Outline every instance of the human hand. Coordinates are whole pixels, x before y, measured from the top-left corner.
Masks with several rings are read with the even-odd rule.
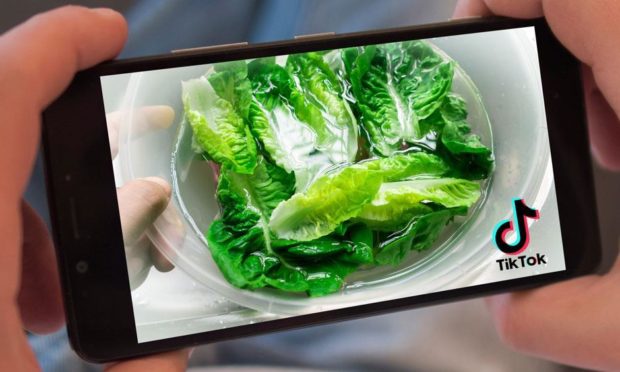
[[[119,188],[117,192],[124,243],[131,289],[136,289],[144,282],[152,266],[162,272],[173,270],[174,266],[157,250],[145,232],[165,210],[169,202],[171,190],[170,186],[165,180],[155,177],[148,177],[143,179],[132,180]],[[139,137],[155,131],[169,128],[174,120],[175,114],[173,109],[168,106],[147,106],[129,111],[116,111],[106,115],[111,154],[113,159],[117,158],[119,146],[119,137],[124,120],[130,118],[135,127],[133,136]],[[171,237],[179,237],[181,241],[184,234],[182,226],[174,216],[174,211],[169,210],[164,214],[161,226],[165,227]]]
[[[21,198],[31,171],[38,143],[41,111],[65,89],[77,71],[114,57],[121,49],[126,37],[126,24],[120,15],[113,11],[104,9],[92,10],[76,7],[65,7],[35,17],[0,37],[0,141],[0,168],[4,172],[0,182],[0,272],[0,328],[4,330],[0,342],[0,370],[18,371],[38,369],[36,360],[28,344],[23,328],[36,332],[49,332],[62,325],[63,311],[52,243],[42,220]],[[150,370],[157,371],[184,370],[189,353],[185,350],[110,365],[109,369],[117,371]],[[144,179],[141,189],[148,188],[158,195],[150,205],[165,205],[170,191],[163,185]]]
[[[591,275],[533,290],[490,297],[487,301],[500,337],[516,350],[559,362],[596,370],[620,370],[620,351],[617,341],[620,334],[620,270],[619,259],[610,272],[603,276]],[[620,61],[620,22],[620,3],[615,0],[586,1],[582,0],[460,0],[456,8],[455,17],[496,14],[510,17],[527,18],[545,16],[556,37],[583,63],[584,90],[592,151],[601,164],[610,169],[620,170],[620,74],[616,71]]]

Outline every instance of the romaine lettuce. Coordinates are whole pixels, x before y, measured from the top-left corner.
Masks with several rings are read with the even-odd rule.
[[[433,211],[432,204],[447,208],[470,207],[480,198],[480,187],[478,183],[461,179],[445,178],[422,178],[406,181],[384,183],[376,196],[370,203],[366,204],[355,220],[379,231],[395,231],[403,228],[416,216],[422,215]]]
[[[200,152],[204,153],[208,159],[212,159],[221,164],[227,165],[239,173],[251,174],[256,166],[257,148],[253,137],[244,119],[243,115],[246,110],[249,84],[248,86],[242,72],[234,72],[228,71],[216,72],[212,69],[205,76],[189,81],[183,82],[183,100],[186,117],[193,131],[193,138]],[[215,83],[216,90],[211,80]]]
[[[316,180],[305,192],[295,194],[289,199],[279,204],[273,212],[269,225],[272,231],[281,238],[303,241],[315,239],[331,233],[342,223],[358,215],[364,206],[373,200],[384,182],[406,179],[412,176],[438,176],[444,174],[448,169],[438,157],[424,153],[399,154],[390,158],[379,158],[343,167],[332,173],[325,174]]]
[[[304,190],[320,172],[333,165],[354,160],[357,152],[358,126],[347,102],[340,96],[341,91],[334,73],[318,54],[290,56],[284,66],[277,64],[273,58],[255,60],[249,63],[249,75],[255,99],[251,102],[249,118],[251,129],[263,146],[268,156],[275,162],[289,172],[294,172],[297,177],[298,190]]]
[[[321,142],[319,150],[327,153],[333,163],[351,162],[355,160],[357,151],[358,131],[358,125],[349,105],[343,96],[343,86],[336,74],[325,61],[322,54],[311,52],[310,53],[298,54],[289,56],[286,63],[287,68],[293,76],[304,94],[321,112],[326,124],[325,129],[328,133],[328,139]]]
[[[380,238],[375,256],[375,262],[381,265],[388,264],[395,265],[401,262],[410,250],[422,251],[428,249],[437,239],[443,229],[455,216],[467,214],[467,208],[462,208],[455,208],[441,209],[413,217],[405,229],[390,234],[386,234]]]
[[[421,140],[424,134],[418,122],[432,115],[440,106],[443,99],[451,89],[453,73],[453,63],[444,59],[435,52],[429,44],[419,41],[344,49],[343,54],[344,66],[351,83],[351,88],[356,101],[355,108],[364,131],[371,151],[377,155],[388,156],[402,149],[407,141]]]
[[[365,265],[399,264],[411,250],[425,250],[433,245],[447,224],[457,216],[464,215],[481,198],[480,181],[489,177],[494,165],[492,151],[472,132],[467,120],[467,103],[451,91],[455,64],[425,41],[414,41],[323,52],[315,52],[216,64],[203,77],[183,83],[183,99],[187,119],[193,130],[193,144],[204,157],[219,164],[217,198],[221,208],[219,217],[210,226],[207,233],[208,248],[225,278],[233,285],[245,289],[274,288],[287,292],[304,292],[311,296],[321,296],[340,291],[347,276]]]
[[[435,150],[451,167],[453,176],[476,180],[487,178],[493,168],[494,160],[491,150],[482,143],[479,136],[471,133],[471,129],[466,120],[468,115],[466,103],[461,97],[451,93],[444,99],[440,108],[431,116],[421,122],[421,126],[425,132],[434,131],[439,138]]]
[[[277,239],[272,235],[267,226],[267,221],[276,202],[287,199],[293,193],[294,177],[265,159],[259,158],[255,173],[251,176],[236,173],[227,168],[222,169],[219,179],[217,194],[218,200],[222,206],[221,217],[212,223],[207,234],[207,239],[212,256],[225,278],[232,284],[238,287],[253,289],[269,286],[292,292],[306,292],[311,296],[325,295],[339,290],[343,285],[345,276],[356,270],[359,265],[373,262],[372,243],[357,239],[353,233],[338,238],[326,237],[312,241],[300,242]]]

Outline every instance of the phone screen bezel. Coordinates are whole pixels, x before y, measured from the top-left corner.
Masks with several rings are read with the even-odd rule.
[[[315,39],[287,41],[108,62],[78,74],[63,96],[49,107],[44,114],[43,139],[50,209],[63,288],[69,335],[74,349],[86,360],[102,362],[200,344],[322,323],[342,320],[530,287],[593,272],[598,265],[601,255],[580,71],[580,63],[556,40],[544,20],[517,20],[502,18],[462,20],[430,25],[331,36]],[[565,271],[445,291],[388,301],[142,343],[138,343],[129,286],[105,117],[100,76],[295,53],[524,27],[535,26],[536,32],[556,189],[566,264]]]

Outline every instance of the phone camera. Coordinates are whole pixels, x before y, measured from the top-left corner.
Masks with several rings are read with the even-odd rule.
[[[80,261],[78,261],[76,265],[76,269],[78,273],[83,274],[87,272],[88,270],[88,264],[86,261],[82,260]]]

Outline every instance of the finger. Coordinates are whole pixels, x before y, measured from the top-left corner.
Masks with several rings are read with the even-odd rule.
[[[510,0],[462,0],[457,3],[455,11],[455,18],[459,17],[474,16],[487,16],[492,14],[516,18],[534,18],[543,16],[543,8],[541,0],[522,0],[518,1]]]
[[[22,222],[23,240],[21,285],[18,296],[18,303],[22,320],[26,329],[36,333],[48,333],[58,329],[63,324],[64,318],[60,286],[53,244],[49,236],[47,228],[43,221],[27,203],[22,202]]]
[[[0,63],[2,85],[4,89],[12,94],[21,92],[20,96],[28,96],[38,110],[46,106],[65,89],[77,71],[84,69],[102,61],[111,59],[119,53],[126,39],[127,27],[123,17],[118,13],[109,9],[90,9],[74,6],[67,6],[31,17],[28,21],[3,35],[0,41],[0,55],[3,56]]]
[[[117,191],[123,236],[125,245],[131,245],[135,243],[154,222],[164,210],[169,202],[171,191],[170,185],[161,178],[153,177],[149,177],[128,182]]]
[[[142,285],[147,278],[153,265],[150,255],[150,250],[153,246],[145,233],[138,240],[130,245],[131,246],[125,245],[125,251],[131,291],[135,290]]]
[[[453,15],[453,18],[462,18],[480,16],[488,16],[492,15],[492,13],[485,4],[483,0],[459,0],[456,5]]]
[[[168,272],[174,269],[174,265],[157,249],[153,245],[150,250],[150,255],[153,265],[158,271],[163,272]]]
[[[118,112],[113,112],[106,115],[106,121],[107,125],[108,137],[110,145],[110,150],[112,159],[115,159],[118,153],[119,143],[119,132],[120,128],[121,116]]]
[[[40,114],[43,107],[47,106],[68,84],[77,70],[91,66],[106,59],[110,59],[119,52],[126,37],[126,24],[119,14],[110,10],[92,10],[76,7],[65,7],[35,16],[23,24],[0,36],[0,100],[2,107],[0,114],[0,138],[8,139],[0,149],[0,168],[6,174],[11,175],[0,180],[0,187],[5,195],[18,203],[30,172],[39,136]]]
[[[2,263],[2,270],[0,270],[0,329],[2,329],[2,337],[0,337],[0,360],[3,366],[8,366],[12,370],[35,370],[37,363],[27,341],[16,301],[16,297],[19,290],[19,280],[21,268],[21,252],[18,248],[22,243],[21,228],[21,209],[18,202],[13,205],[6,205],[10,202],[2,198],[6,195],[0,194],[0,235],[2,242],[0,248],[0,263]]]
[[[615,342],[620,331],[619,324],[611,314],[618,314],[620,310],[620,292],[617,287],[620,277],[617,273],[605,277],[589,276],[556,284],[530,291],[496,296],[489,298],[487,302],[494,317],[495,325],[502,340],[517,350],[566,364],[599,370],[609,370],[620,365],[620,353]]]
[[[620,76],[617,72],[617,66],[620,61],[620,50],[617,46],[620,35],[620,25],[617,21],[620,16],[620,3],[613,0],[601,0],[586,2],[571,0],[560,1],[550,0],[545,2],[545,12],[550,25],[558,38],[568,49],[591,68],[591,73],[586,70],[584,81],[589,122],[594,154],[604,166],[614,169],[620,168],[620,152],[619,148],[620,134]]]
[[[2,105],[0,112],[0,138],[7,139],[0,148],[0,168],[5,176],[0,179],[0,234],[2,241],[0,260],[3,266],[0,275],[0,321],[4,336],[0,341],[0,359],[13,370],[31,369],[35,368],[36,363],[25,340],[16,299],[20,283],[22,230],[19,201],[29,175],[38,139],[40,111],[65,88],[78,68],[85,68],[104,59],[109,59],[119,51],[124,40],[127,28],[119,14],[109,11],[88,11],[76,8],[64,8],[35,17],[0,37],[0,101]]]
[[[134,110],[132,120],[132,135],[137,136],[156,130],[169,128],[173,122],[175,117],[175,113],[172,107],[165,105],[159,105],[157,106],[147,106]]]
[[[149,132],[169,128],[174,121],[175,113],[173,107],[163,105],[157,106],[148,106],[127,112],[128,111],[117,111],[106,115],[112,158],[115,158],[118,152],[120,125],[125,120],[130,119],[132,123],[132,138],[136,138]]]
[[[508,0],[462,0],[458,4],[454,14],[459,16],[480,14],[485,16],[489,12],[496,14],[514,17],[528,17],[541,16],[544,7],[544,14],[558,39],[578,58],[590,66],[592,72],[586,71],[584,78],[585,98],[593,153],[599,162],[605,167],[615,170],[620,169],[620,105],[620,76],[616,72],[616,67],[620,58],[620,48],[617,48],[617,41],[620,36],[620,24],[616,21],[620,15],[620,3],[614,0],[587,1],[575,0],[530,0],[517,2]]]
[[[160,222],[158,226],[158,234],[154,234],[149,237],[153,240],[153,245],[159,248],[151,250],[151,260],[154,266],[160,271],[165,272],[171,270],[173,266],[168,258],[172,258],[176,256],[176,250],[183,245],[185,238],[185,227],[182,220],[175,209],[167,208],[160,216]],[[166,253],[165,255],[160,252],[160,249]]]
[[[127,246],[125,250],[130,282],[130,289],[133,291],[142,285],[147,278],[152,265],[161,272],[167,272],[173,269],[174,265],[165,258],[155,247],[146,234],[144,234],[134,243],[130,246]]]
[[[140,372],[144,371],[155,372],[166,372],[185,371],[187,368],[187,364],[191,353],[191,349],[184,349],[182,350],[174,351],[121,362],[106,366],[105,371],[112,372]]]
[[[590,139],[593,144],[592,149],[595,158],[602,166],[611,170],[620,170],[620,121],[616,113],[605,98],[595,83],[592,71],[589,67],[584,67],[583,72],[584,88]]]

